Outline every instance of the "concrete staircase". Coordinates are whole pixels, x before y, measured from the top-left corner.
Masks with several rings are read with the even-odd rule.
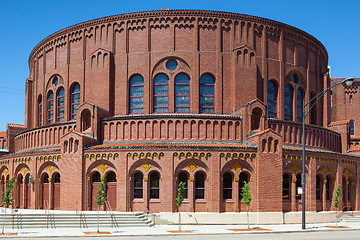
[[[14,225],[14,229],[35,228],[80,228],[80,216],[75,213],[60,213],[62,212],[50,213],[48,217],[43,213],[29,213],[17,212],[13,217],[9,212],[6,216],[5,221],[5,227],[10,229]],[[142,213],[124,212],[117,212],[112,216],[106,213],[100,212],[99,217],[99,226],[103,228],[139,227],[148,227],[153,226],[153,224],[146,214]],[[81,218],[81,228],[97,228],[97,212],[93,212],[83,212]],[[4,215],[0,214],[0,224],[2,227],[3,216]]]
[[[355,223],[360,224],[360,217],[359,215],[357,216],[347,216],[342,218],[341,223],[345,224],[350,223]]]

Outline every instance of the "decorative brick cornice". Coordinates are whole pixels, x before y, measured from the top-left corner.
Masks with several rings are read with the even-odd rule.
[[[264,18],[243,14],[227,12],[202,10],[161,10],[159,11],[151,11],[130,13],[110,16],[92,20],[77,24],[56,32],[43,40],[33,49],[30,55],[29,60],[37,53],[43,49],[47,45],[52,42],[56,42],[58,38],[64,39],[65,34],[66,35],[74,36],[74,32],[78,32],[87,28],[91,28],[96,25],[119,21],[122,22],[127,22],[131,23],[131,20],[142,19],[147,19],[151,21],[158,18],[165,18],[171,21],[179,20],[178,18],[190,17],[198,19],[200,21],[207,21],[211,20],[215,22],[214,18],[218,18],[222,20],[227,19],[234,21],[247,21],[259,24],[260,25],[266,25],[267,29],[274,29],[278,31],[280,29],[286,31],[286,36],[295,39],[300,40],[303,42],[309,42],[309,44],[314,45],[321,49],[327,58],[328,55],[326,50],[321,42],[311,35],[295,27],[276,21]]]

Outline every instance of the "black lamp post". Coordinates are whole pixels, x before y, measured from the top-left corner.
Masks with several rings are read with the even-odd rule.
[[[324,96],[324,94],[330,90],[330,89],[335,87],[341,84],[348,86],[351,86],[354,81],[354,78],[347,78],[342,81],[332,86],[331,86],[319,93],[305,104],[305,99],[303,99],[302,110],[302,182],[301,180],[302,186],[302,229],[305,229],[305,208],[306,188],[306,179],[305,160],[305,120],[308,115],[314,106],[318,101],[320,99]],[[305,112],[305,108],[309,105],[309,108],[307,112]]]

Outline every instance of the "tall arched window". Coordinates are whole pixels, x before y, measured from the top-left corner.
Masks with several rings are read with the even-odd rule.
[[[144,111],[143,105],[144,87],[144,80],[142,76],[140,75],[134,75],[130,80],[130,113],[143,113]]]
[[[302,110],[303,106],[304,92],[301,88],[298,88],[297,91],[297,120],[298,122],[302,122]]]
[[[292,120],[293,112],[293,90],[292,88],[288,83],[285,87],[285,104],[284,119],[287,120]]]
[[[117,182],[116,179],[116,174],[112,171],[110,172],[106,175],[106,182]]]
[[[169,79],[167,75],[162,73],[157,75],[156,75],[154,79],[154,112],[169,112],[168,108],[169,88]]]
[[[273,81],[268,81],[267,90],[267,97],[268,113],[268,117],[271,118],[276,118],[277,116],[277,87]]]
[[[331,194],[330,196],[331,188],[330,190],[331,184],[331,180],[328,175],[326,178],[326,200],[331,200]]]
[[[99,172],[95,171],[92,175],[92,182],[101,182],[101,176]]]
[[[43,115],[42,113],[43,109],[42,111],[43,104],[42,99],[42,95],[39,95],[38,102],[38,125],[41,126],[42,126],[42,119]]]
[[[56,108],[57,109],[56,114],[57,118],[57,122],[61,122],[64,121],[64,107],[65,91],[63,87],[61,87],[58,91],[57,95]]]
[[[316,179],[316,200],[320,200],[322,199],[321,188],[321,180],[319,176],[317,174]]]
[[[209,74],[203,74],[200,79],[200,113],[213,113],[214,111],[214,101],[215,93],[214,91],[215,81],[214,77]]]
[[[301,186],[302,188],[301,178],[301,174],[297,174],[296,177],[296,189],[300,188]],[[301,195],[300,194],[296,194],[296,199],[299,199],[297,200],[301,199]]]
[[[223,175],[223,198],[224,200],[228,199],[232,199],[232,175],[228,172]]]
[[[77,82],[72,88],[71,93],[71,119],[75,119],[76,117],[76,109],[80,104],[80,86]]]
[[[159,173],[155,172],[152,172],[150,175],[150,199],[159,199],[159,189],[160,191],[159,184],[159,179],[160,181]]]
[[[134,175],[134,189],[133,195],[134,193],[134,198],[143,198],[143,174],[140,172],[136,172]]]
[[[195,174],[195,199],[205,199],[205,177],[204,173],[200,172],[199,172]]]
[[[352,136],[355,135],[355,121],[354,120],[350,120],[350,133]]]
[[[186,172],[182,172],[179,174],[178,183],[179,184],[181,182],[185,183],[184,188],[184,198],[187,199],[188,197],[188,174]]]
[[[190,110],[190,78],[187,74],[183,73],[179,73],[175,78],[175,112],[189,112]]]
[[[57,172],[54,176],[54,183],[60,183],[60,174],[58,173]]]
[[[54,95],[52,91],[50,91],[47,98],[47,123],[50,124],[54,122]]]

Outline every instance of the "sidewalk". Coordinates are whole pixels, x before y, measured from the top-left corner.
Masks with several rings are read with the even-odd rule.
[[[301,224],[290,224],[268,225],[249,225],[252,229],[251,231],[247,231],[247,225],[182,225],[182,233],[177,233],[178,225],[159,225],[152,227],[140,227],[142,228],[135,227],[113,228],[100,228],[100,231],[106,236],[135,236],[162,235],[187,234],[200,234],[204,235],[211,234],[238,234],[249,233],[253,234],[268,233],[270,232],[275,233],[302,232],[303,231],[337,231],[360,230],[360,224],[355,224],[351,223],[346,225],[339,223],[338,226],[342,228],[331,228],[336,226],[336,223],[322,223],[320,224],[306,224],[306,230],[301,230]],[[4,237],[47,237],[66,236],[70,237],[81,236],[90,236],[98,235],[95,228],[89,228],[81,229],[77,228],[47,229],[37,229],[5,229],[5,233],[15,233],[18,235],[10,235]]]

